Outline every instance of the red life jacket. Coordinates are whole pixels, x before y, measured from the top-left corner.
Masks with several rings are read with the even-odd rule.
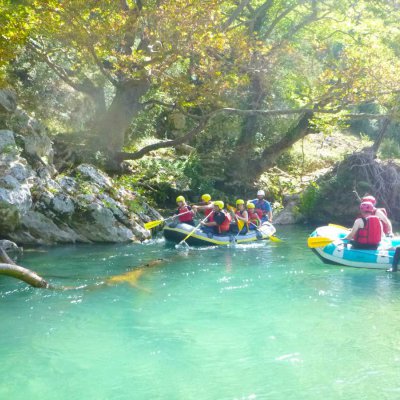
[[[361,244],[376,245],[380,243],[382,237],[381,226],[381,222],[379,218],[373,215],[367,217],[362,219],[364,223],[364,227],[358,230],[355,237],[355,241]]]
[[[382,225],[384,233],[385,233],[385,235],[390,233],[389,227],[388,224],[387,224],[381,220]],[[385,208],[379,208],[379,210],[383,212],[385,215],[386,216],[387,216],[387,212]],[[375,215],[377,209],[376,208],[373,215]]]
[[[191,211],[191,207],[187,206],[183,206],[179,208],[178,209],[178,217],[179,221],[183,223],[186,222],[192,222],[193,220],[193,214],[190,212],[188,213],[185,212],[190,211]],[[185,213],[187,214],[182,215],[180,215],[184,213]]]
[[[207,208],[209,209],[204,209],[204,214],[205,216],[209,216],[210,213],[213,212],[213,208]]]
[[[225,214],[225,218],[221,225],[218,226],[218,230],[220,234],[221,233],[229,231],[230,227],[230,224],[232,220],[232,218],[230,214],[225,212],[226,211],[222,210],[222,213]]]
[[[251,213],[248,209],[248,214],[249,222],[250,224],[250,222],[257,226],[259,226],[260,222],[260,218],[257,212],[253,212]]]

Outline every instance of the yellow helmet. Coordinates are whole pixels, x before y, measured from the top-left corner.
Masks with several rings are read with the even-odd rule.
[[[208,194],[203,194],[201,197],[201,199],[205,202],[207,202],[211,200],[211,196]]]
[[[239,199],[237,200],[236,201],[236,205],[238,205],[245,204],[244,200],[240,199]]]
[[[218,206],[221,210],[224,208],[224,202],[222,201],[214,201],[214,206]]]
[[[185,202],[185,198],[182,196],[178,196],[176,199],[177,204],[179,202]]]
[[[248,202],[247,204],[247,208],[254,209],[255,209],[255,204],[254,203]]]

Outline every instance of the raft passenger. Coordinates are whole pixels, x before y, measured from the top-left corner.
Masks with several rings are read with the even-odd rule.
[[[369,202],[362,202],[360,205],[361,218],[357,218],[355,221],[351,231],[344,239],[350,240],[354,248],[359,249],[376,250],[378,247],[382,238],[383,233],[381,221],[374,213],[374,206]]]
[[[255,206],[252,202],[248,202],[247,205],[248,218],[249,226],[249,230],[256,230],[261,224],[261,219],[258,212],[256,212]]]
[[[234,233],[235,234],[246,234],[248,230],[248,213],[245,207],[245,203],[243,199],[238,199],[236,202],[236,210],[232,217],[236,220],[234,222],[230,224],[230,232]]]
[[[391,237],[393,236],[393,231],[392,224],[388,217],[387,216],[387,212],[385,208],[375,208],[376,204],[376,199],[374,196],[368,195],[362,198],[361,202],[370,202],[374,207],[374,215],[378,217],[381,220],[384,234]]]
[[[176,212],[175,213],[177,216],[180,223],[185,223],[189,225],[195,226],[193,219],[195,212],[191,207],[187,205],[184,197],[179,195],[176,199],[177,205],[178,203],[178,208]]]
[[[195,205],[194,204],[193,208],[196,212],[197,211],[199,210],[203,212],[205,216],[208,216],[213,210],[213,203],[211,200],[211,196],[208,194],[204,194],[201,196],[201,200],[204,205],[199,205],[201,206]]]
[[[210,236],[214,234],[219,234],[223,233],[228,232],[230,227],[231,217],[229,213],[224,210],[224,205],[223,201],[214,201],[212,213],[210,213],[206,222],[201,222],[202,226],[202,230]]]
[[[262,222],[268,221],[272,223],[272,208],[270,202],[264,199],[265,195],[265,191],[260,189],[257,193],[257,199],[255,199],[251,201],[255,206],[256,210],[260,210],[262,214]]]

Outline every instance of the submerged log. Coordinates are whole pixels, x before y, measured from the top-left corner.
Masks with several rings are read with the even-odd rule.
[[[49,283],[38,275],[35,272],[17,265],[13,264],[0,263],[0,275],[4,275],[19,279],[25,282],[34,287],[39,288],[49,288],[51,287]]]

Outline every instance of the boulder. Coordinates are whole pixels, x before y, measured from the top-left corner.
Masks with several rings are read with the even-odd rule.
[[[286,225],[295,224],[299,222],[303,217],[299,213],[298,207],[300,199],[299,195],[293,195],[291,196],[286,196],[284,199],[284,204],[285,204],[284,208],[274,219],[273,223],[276,225]]]
[[[8,130],[0,130],[0,153],[9,153],[13,150],[17,149],[17,146],[15,141],[14,134],[12,131]]]
[[[113,183],[111,179],[104,173],[92,165],[88,164],[80,164],[76,169],[78,176],[93,183],[97,184],[100,188],[105,189],[110,189],[113,187]]]
[[[0,114],[4,114],[11,113],[15,111],[17,106],[16,98],[16,94],[14,91],[6,89],[2,89],[1,91],[0,89]]]

